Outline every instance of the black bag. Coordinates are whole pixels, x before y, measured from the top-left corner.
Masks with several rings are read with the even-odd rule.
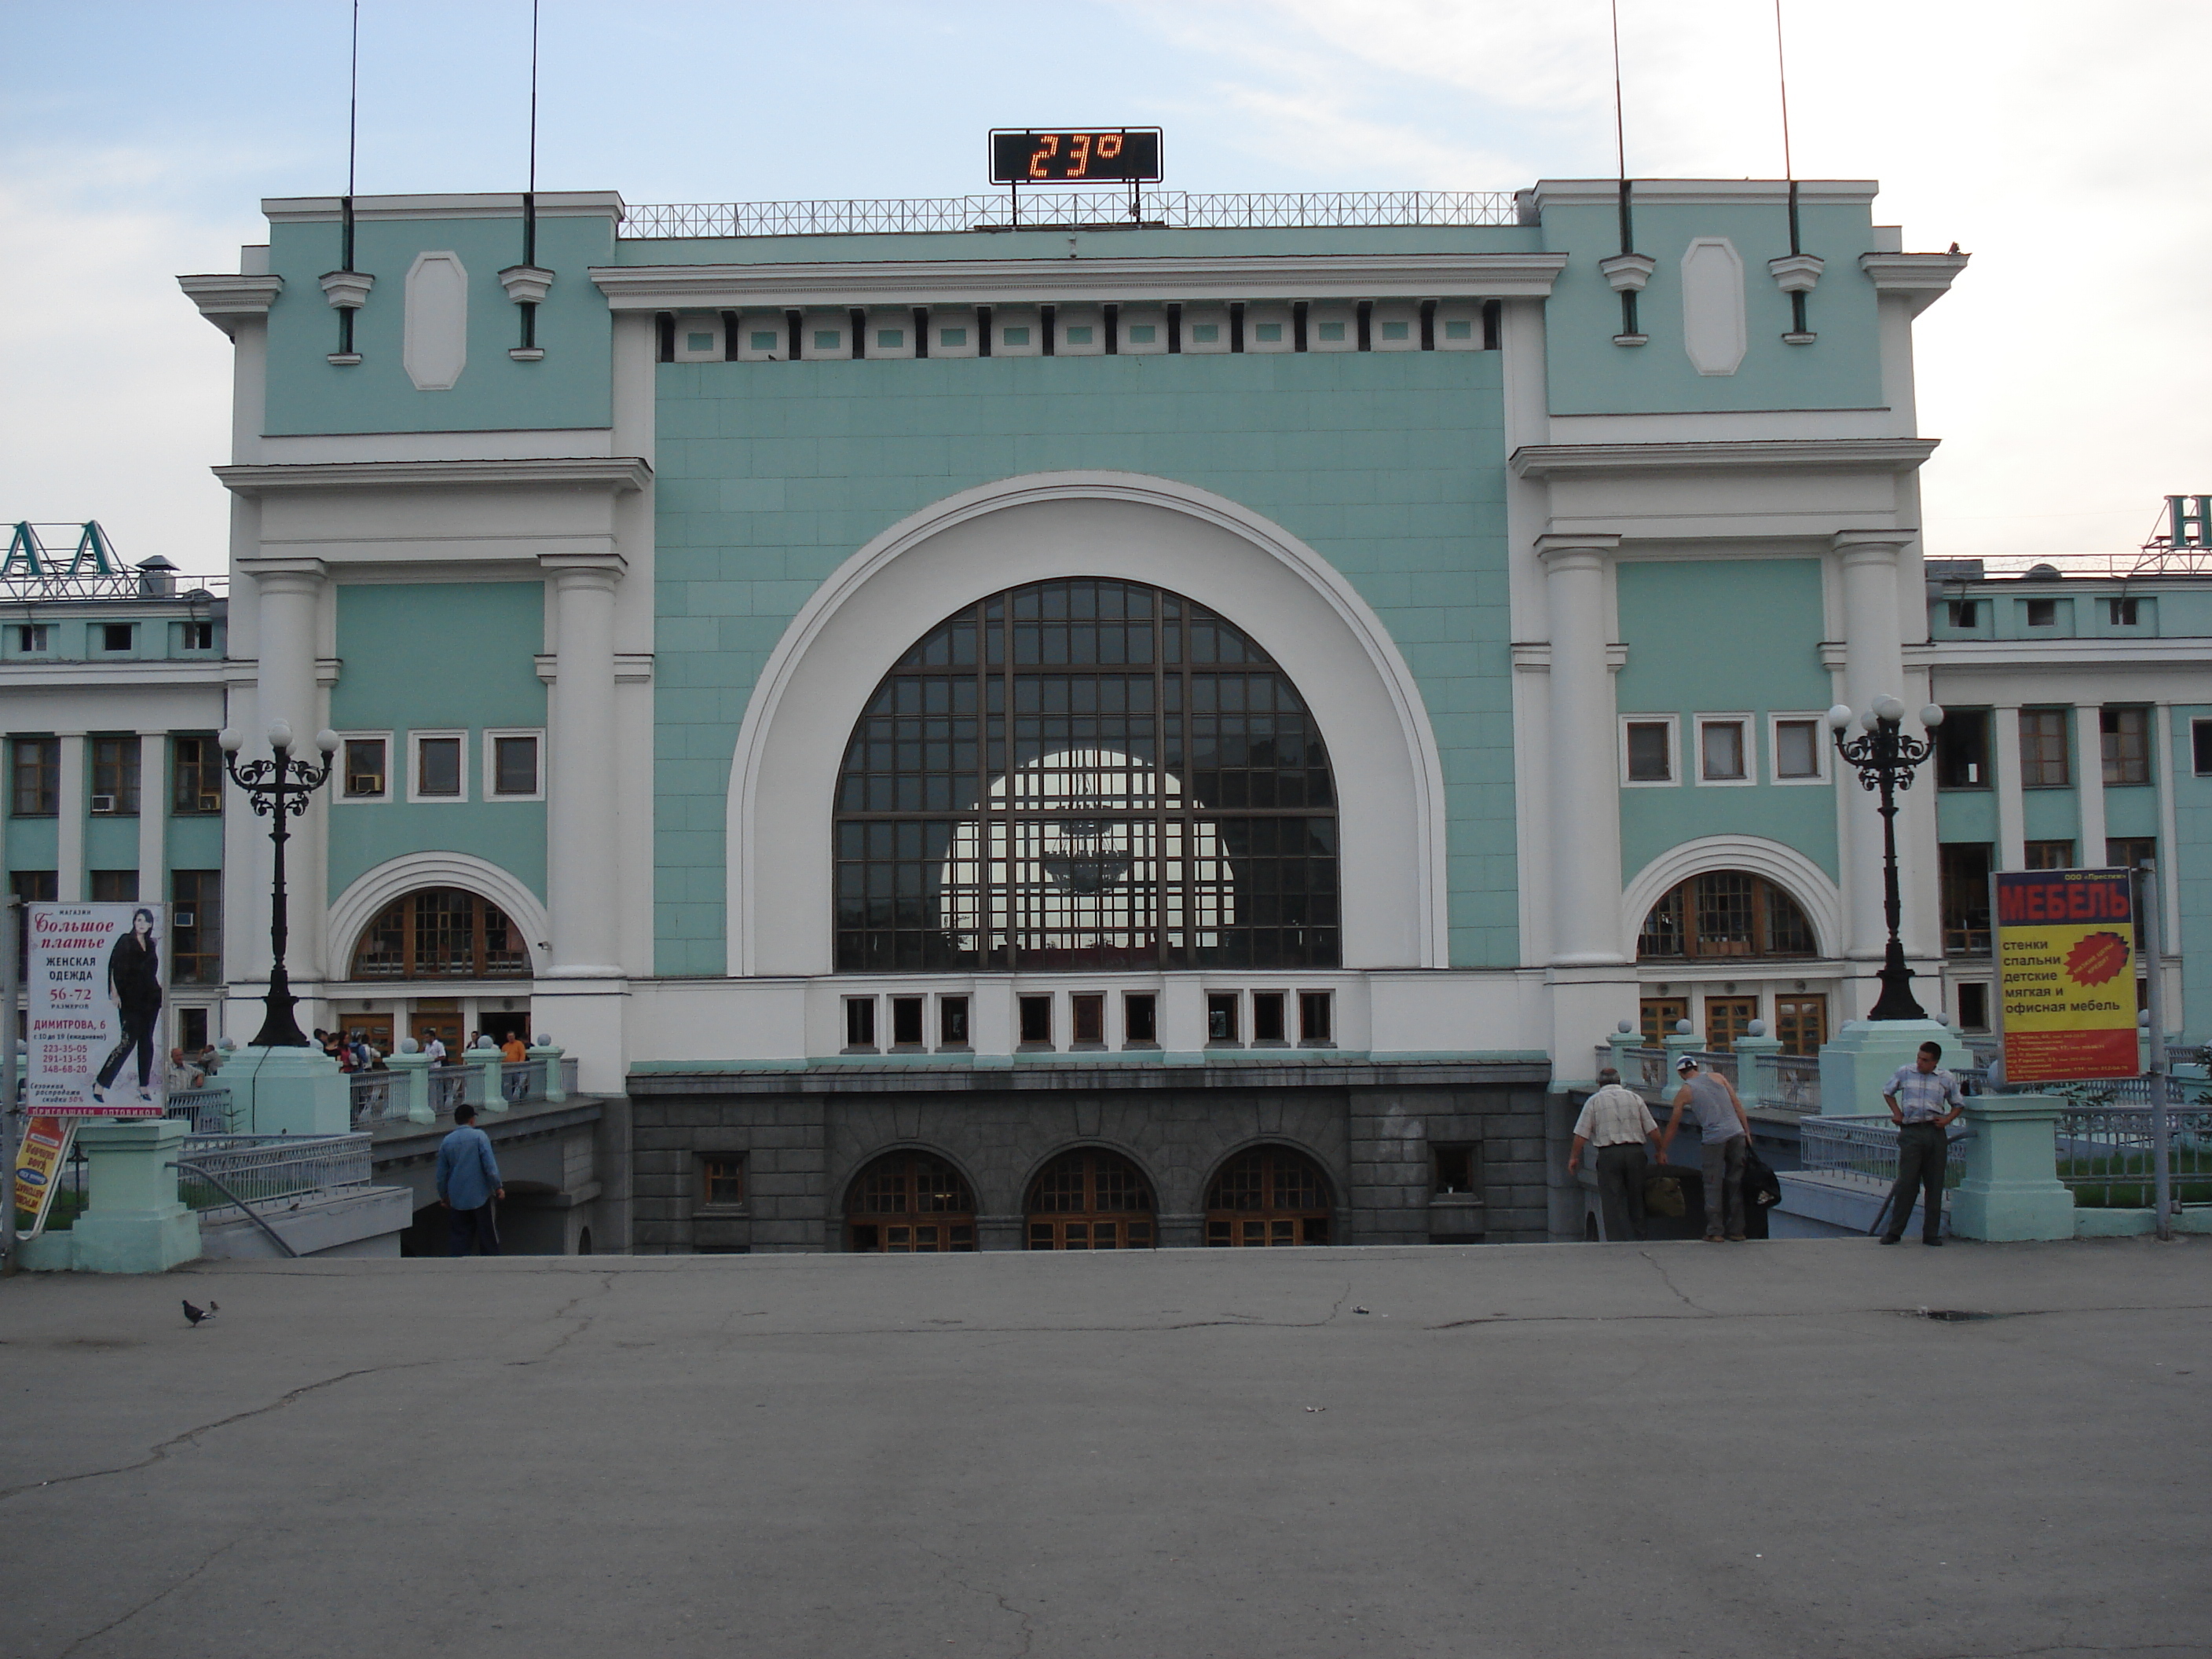
[[[1772,1206],[1778,1205],[1782,1194],[1778,1176],[1747,1143],[1741,1188],[1743,1199],[1747,1237],[1763,1239],[1770,1237],[1769,1218]]]
[[[1645,1208],[1651,1213],[1677,1218],[1683,1217],[1687,1210],[1682,1183],[1677,1176],[1667,1174],[1647,1175],[1644,1185]]]

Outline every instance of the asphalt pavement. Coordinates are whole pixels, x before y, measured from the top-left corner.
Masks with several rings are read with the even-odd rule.
[[[638,1656],[1446,1656],[1466,1659],[1822,1656],[1840,1659],[2212,1655],[2212,1239],[1881,1249],[1865,1241],[891,1257],[819,1256],[204,1264],[155,1279],[26,1276],[0,1284],[0,1380],[11,1419],[0,1454],[0,1655],[33,1659]],[[190,1328],[180,1299],[220,1310]]]

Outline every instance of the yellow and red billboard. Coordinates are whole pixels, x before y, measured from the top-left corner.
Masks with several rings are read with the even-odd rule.
[[[1997,964],[2002,1019],[2004,1076],[2008,1083],[2112,1079],[2139,1075],[2135,933],[2129,871],[2072,869],[2000,873],[1995,878]]]
[[[43,1229],[56,1191],[62,1166],[73,1131],[73,1121],[58,1116],[40,1115],[28,1118],[12,1175],[13,1201],[19,1216],[18,1227],[26,1235],[34,1235]]]

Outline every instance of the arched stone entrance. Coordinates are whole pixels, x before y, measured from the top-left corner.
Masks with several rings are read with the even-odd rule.
[[[1026,1204],[1025,1247],[1031,1249],[1150,1249],[1157,1245],[1156,1200],[1151,1181],[1127,1158],[1100,1148],[1082,1148],[1056,1156],[1032,1182]]]
[[[1284,1146],[1270,1145],[1250,1148],[1231,1158],[1216,1171],[1206,1191],[1205,1237],[1208,1247],[1324,1245],[1331,1242],[1332,1217],[1329,1183],[1319,1165],[1308,1155]]]
[[[908,1150],[885,1154],[869,1164],[854,1178],[848,1192],[846,1244],[853,1251],[896,1253],[973,1251],[975,1248],[975,1201],[969,1182],[950,1162],[932,1153]]]

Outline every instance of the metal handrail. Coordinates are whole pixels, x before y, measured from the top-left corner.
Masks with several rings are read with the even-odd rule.
[[[1865,1181],[1873,1184],[1893,1184],[1899,1176],[1898,1124],[1887,1115],[1850,1115],[1808,1116],[1800,1124],[1800,1160],[1802,1171]],[[1972,1132],[1955,1127],[1947,1131],[1946,1188],[1954,1187],[1965,1177],[1963,1144]]]
[[[228,1185],[214,1174],[197,1163],[179,1160],[165,1166],[195,1176],[214,1187],[275,1243],[286,1257],[296,1259],[298,1254],[248,1202],[231,1192]]]

